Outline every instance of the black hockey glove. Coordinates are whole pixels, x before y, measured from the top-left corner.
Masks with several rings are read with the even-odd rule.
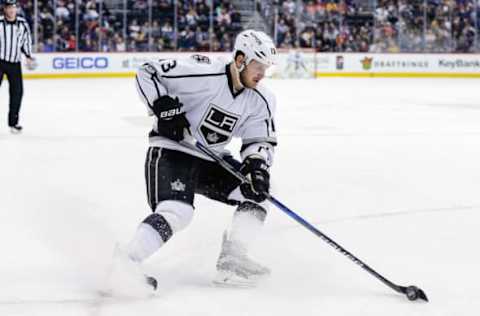
[[[247,183],[243,183],[240,185],[240,189],[244,197],[251,200],[258,202],[263,202],[266,198],[265,193],[269,193],[270,183],[270,176],[268,171],[268,167],[266,163],[263,159],[259,158],[251,158],[247,157],[243,162],[240,168],[240,172],[244,175],[251,180],[251,184]]]
[[[177,97],[174,99],[167,95],[163,95],[153,103],[152,110],[158,119],[158,123],[157,127],[159,135],[163,136],[178,142],[184,139],[184,130],[186,129],[190,133],[189,129],[190,125],[185,115],[181,110],[182,104]]]

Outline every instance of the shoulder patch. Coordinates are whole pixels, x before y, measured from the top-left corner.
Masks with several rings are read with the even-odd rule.
[[[151,64],[147,63],[146,63],[142,65],[142,67],[145,71],[151,75],[155,75],[157,71],[156,70]]]
[[[195,54],[190,57],[193,59],[198,63],[211,64],[211,62],[210,58],[204,55],[199,54]]]

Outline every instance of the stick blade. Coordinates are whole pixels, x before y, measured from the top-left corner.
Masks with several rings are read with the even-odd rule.
[[[424,291],[416,286],[410,286],[402,288],[402,291],[407,297],[410,301],[416,301],[417,299],[421,299],[427,302],[429,301]]]
[[[419,298],[427,302],[429,302],[429,301],[425,293],[422,289],[418,289],[418,298]]]

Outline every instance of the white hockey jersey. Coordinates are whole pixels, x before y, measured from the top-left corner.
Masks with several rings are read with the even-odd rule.
[[[186,113],[186,117],[191,125],[190,130],[196,140],[209,147],[219,154],[223,153],[225,146],[231,141],[232,137],[241,137],[243,146],[241,152],[242,159],[252,154],[261,155],[270,166],[273,161],[273,146],[277,144],[274,119],[276,102],[273,94],[264,87],[259,84],[256,89],[245,88],[235,94],[228,64],[219,60],[212,60],[205,56],[194,55],[189,58],[154,61],[145,64],[138,70],[136,78],[137,89],[141,99],[148,108],[149,114],[153,116],[152,107],[153,102],[164,94],[178,98],[183,105],[182,110]],[[150,136],[150,145],[184,152],[208,160],[212,160],[203,154],[181,144],[156,134],[158,121],[156,117]]]

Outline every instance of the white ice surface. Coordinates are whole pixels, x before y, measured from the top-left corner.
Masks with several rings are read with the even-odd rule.
[[[139,222],[149,213],[145,195],[143,167],[149,121],[136,93],[132,79],[27,81],[22,118],[25,132],[18,136],[10,135],[5,127],[7,108],[7,86],[1,86],[0,95],[0,316],[9,316],[242,315],[478,315],[480,311],[480,232],[480,97],[477,80],[338,79],[266,81],[278,96],[277,124],[279,143],[272,178],[274,195],[317,227],[395,283],[402,285],[416,284],[424,289],[431,300],[428,304],[410,302],[398,295],[281,212],[272,206],[264,231],[252,253],[272,268],[273,276],[258,288],[245,290],[216,288],[211,285],[223,230],[229,225],[233,209],[201,197],[196,197],[196,214],[192,224],[145,263],[146,270],[159,279],[159,290],[155,298],[147,300],[100,300],[95,293],[111,258],[115,242],[128,242]]]

